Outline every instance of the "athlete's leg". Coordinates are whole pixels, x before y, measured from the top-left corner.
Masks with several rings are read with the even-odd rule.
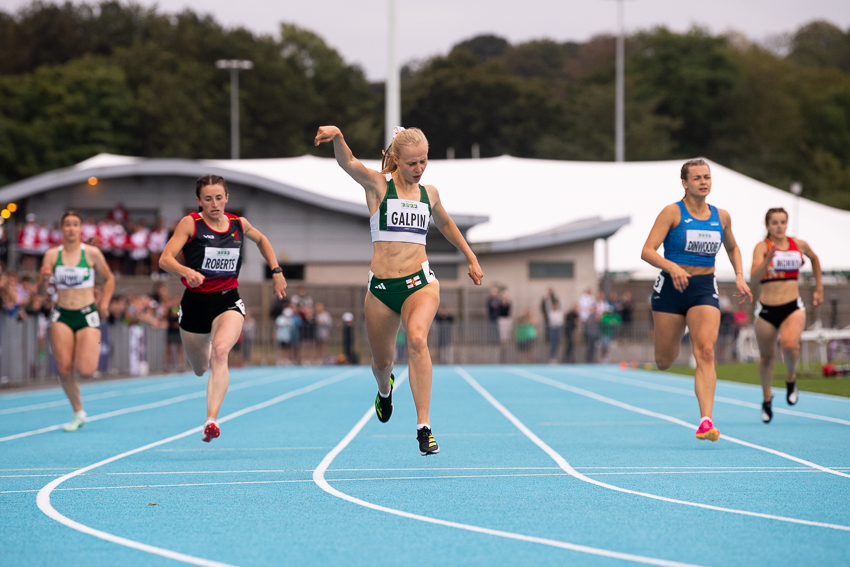
[[[50,336],[52,351],[56,361],[62,387],[65,392],[74,411],[77,412],[83,410],[79,385],[75,378],[74,371],[75,333],[66,323],[56,322],[50,326]]]
[[[219,315],[214,319],[212,324],[210,361],[211,371],[207,389],[207,416],[216,419],[228,388],[229,382],[228,357],[231,350],[241,334],[244,318],[240,313],[230,310]]]
[[[779,331],[770,323],[760,317],[755,317],[754,326],[755,332],[760,354],[759,363],[759,372],[760,380],[763,391],[763,400],[767,401],[771,400],[773,396],[771,386],[774,371],[775,351],[778,333]]]
[[[686,318],[691,338],[693,350],[697,365],[695,377],[695,392],[698,400],[701,417],[712,417],[713,404],[716,385],[716,376],[714,350],[719,331],[720,319],[720,310],[714,306],[706,305],[699,305],[689,309]]]
[[[75,349],[74,360],[77,372],[83,377],[91,377],[97,369],[100,356],[101,333],[100,328],[88,327],[78,330],[75,334]]]
[[[180,328],[181,339],[186,358],[194,372],[198,376],[202,376],[209,367],[210,361],[211,333],[192,333]]]
[[[409,365],[410,385],[417,413],[417,424],[430,424],[429,412],[430,406],[432,379],[432,364],[427,342],[429,331],[440,303],[439,282],[434,281],[408,298],[402,307],[402,323],[406,332],[409,357]]]
[[[366,330],[372,358],[372,370],[377,382],[379,391],[386,396],[390,393],[390,377],[393,370],[396,342],[401,316],[383,303],[370,292],[367,292],[365,300],[365,310]]]
[[[686,320],[685,316],[672,313],[653,311],[653,315],[655,346],[655,356],[656,364],[660,370],[664,370],[668,369],[678,357],[681,343],[685,328]]]
[[[806,311],[798,309],[790,314],[780,325],[779,331],[780,341],[783,350],[783,354],[786,365],[786,383],[793,383],[796,379],[796,368],[800,353],[800,338],[806,324]]]

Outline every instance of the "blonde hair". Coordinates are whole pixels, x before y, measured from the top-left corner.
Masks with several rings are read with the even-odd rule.
[[[423,132],[419,129],[414,127],[406,129],[398,133],[388,147],[383,153],[381,174],[392,174],[397,168],[397,164],[393,158],[399,159],[402,147],[415,146],[423,141],[428,148],[428,142]]]

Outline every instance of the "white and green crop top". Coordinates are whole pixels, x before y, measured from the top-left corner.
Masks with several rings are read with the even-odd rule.
[[[431,207],[425,187],[420,184],[420,201],[412,201],[399,198],[393,180],[387,181],[387,189],[386,194],[378,209],[370,218],[370,225],[372,242],[401,242],[425,245],[431,217]]]
[[[85,251],[86,249],[86,244],[81,244],[81,257],[79,263],[75,266],[67,266],[62,264],[62,258],[63,246],[59,247],[57,259],[53,272],[56,290],[93,288],[95,283],[95,276],[94,269],[87,263]]]

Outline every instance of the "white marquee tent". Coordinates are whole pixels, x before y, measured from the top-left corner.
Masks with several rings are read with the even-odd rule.
[[[605,220],[629,217],[632,221],[609,238],[609,269],[615,272],[628,272],[639,278],[653,278],[658,271],[640,260],[641,248],[657,215],[664,206],[680,199],[684,193],[678,176],[683,161],[636,162],[579,162],[524,159],[505,156],[473,160],[431,160],[422,181],[438,188],[445,207],[450,213],[486,216],[489,220],[470,229],[468,236],[471,243],[493,242],[545,232],[579,220],[595,217]],[[764,213],[771,207],[783,207],[790,212],[789,235],[799,235],[808,242],[819,256],[824,270],[850,270],[850,213],[803,199],[750,178],[710,161],[714,185],[708,202],[729,211],[748,277],[753,248],[764,236]],[[304,156],[296,158],[253,160],[207,160],[208,165],[263,177],[325,197],[365,205],[362,191],[332,159]],[[87,169],[131,163],[141,159],[103,154],[79,164],[75,168]],[[734,279],[734,270],[722,251],[719,256],[717,274],[724,279]],[[596,270],[604,270],[605,253],[600,241],[596,256]],[[368,167],[379,169],[378,161],[363,161]]]

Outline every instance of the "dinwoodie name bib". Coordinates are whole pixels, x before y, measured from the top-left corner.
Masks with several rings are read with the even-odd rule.
[[[715,256],[720,250],[723,240],[723,229],[717,208],[710,205],[711,216],[706,220],[699,220],[690,215],[683,201],[679,201],[680,217],[679,225],[669,231],[664,241],[664,258],[680,265],[710,267],[715,267]]]

